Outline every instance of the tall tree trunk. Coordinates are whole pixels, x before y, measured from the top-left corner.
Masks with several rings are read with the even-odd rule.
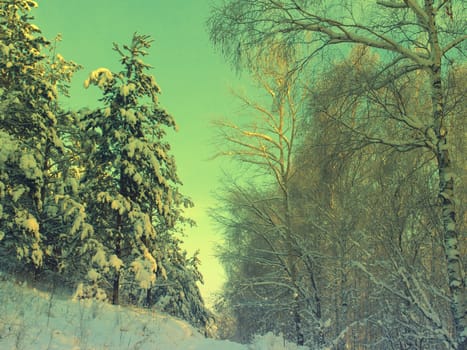
[[[148,288],[146,291],[146,307],[149,308],[151,307],[152,303],[151,288]]]
[[[120,260],[122,257],[122,246],[121,248],[122,240],[122,231],[123,219],[121,214],[117,211],[116,218],[116,230],[115,245],[115,249],[114,253]],[[115,305],[119,305],[119,293],[120,279],[121,275],[119,270],[116,270],[115,272],[113,284],[112,303]],[[128,197],[126,182],[125,170],[122,164],[120,168],[119,181],[119,194],[124,197]],[[124,152],[122,151],[120,155],[122,160],[127,160]]]
[[[119,305],[119,296],[120,276],[120,272],[118,269],[115,273],[113,282],[112,299],[112,304],[117,305]],[[117,236],[115,239],[115,255],[119,258],[121,258],[121,235],[120,237],[122,222],[122,218],[120,214],[117,214]]]
[[[300,314],[300,310],[298,293],[296,293],[296,297],[294,297],[294,302],[295,302],[293,311],[294,313],[294,320],[296,336],[296,344],[300,346],[304,346],[304,336],[302,328],[302,319]]]
[[[291,280],[293,287],[294,285],[293,306],[293,319],[295,328],[296,338],[296,344],[300,346],[304,345],[304,338],[302,322],[302,317],[300,313],[300,297],[297,282],[297,268],[296,263],[291,246],[290,241],[289,242],[288,263],[290,264]],[[289,235],[289,239],[291,239],[290,234]]]
[[[113,281],[112,300],[112,304],[115,305],[119,305],[119,296],[120,276],[120,271],[115,271],[114,279]],[[119,238],[116,243],[115,255],[116,254],[120,259],[120,245]]]
[[[297,282],[297,259],[295,255],[295,251],[293,242],[291,221],[290,208],[287,173],[281,179],[283,193],[284,197],[283,198],[287,243],[288,257],[287,261],[289,265],[291,282],[295,289],[293,297],[294,304],[293,309],[293,315],[296,337],[296,344],[300,346],[304,346],[304,338],[302,321],[302,317],[300,313],[300,301],[299,288]]]
[[[451,294],[451,309],[456,331],[456,337],[458,344],[458,349],[463,350],[467,349],[467,312],[465,300],[465,296],[466,290],[464,273],[458,246],[458,227],[456,219],[456,211],[454,201],[454,176],[449,155],[447,133],[442,126],[437,129],[438,143],[436,146],[436,154],[438,163],[439,185],[439,195],[442,213],[442,219],[444,232],[443,243],[444,253],[446,258],[447,274],[449,286]]]
[[[120,272],[118,271],[116,271],[114,277],[113,283],[112,300],[112,304],[115,305],[119,305],[119,292],[120,276]]]
[[[438,38],[435,20],[436,16],[433,0],[425,0],[426,10],[429,15],[429,32],[431,48],[434,63],[430,68],[434,134],[435,134],[434,150],[437,160],[439,180],[439,195],[444,234],[443,241],[443,246],[446,259],[447,275],[451,296],[451,310],[455,327],[458,350],[465,350],[467,346],[467,313],[465,301],[465,281],[463,268],[458,247],[458,227],[456,219],[454,176],[449,153],[448,134],[445,127],[444,104],[441,68],[442,54]]]

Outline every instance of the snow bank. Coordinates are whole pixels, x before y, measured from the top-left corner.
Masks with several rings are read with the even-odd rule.
[[[252,345],[244,345],[231,342],[205,338],[196,330],[185,322],[155,311],[110,305],[102,302],[68,300],[53,293],[46,293],[6,280],[4,275],[0,277],[0,349],[5,350],[104,350],[156,350],[297,350],[295,346],[283,343],[281,339],[270,334],[256,338]]]

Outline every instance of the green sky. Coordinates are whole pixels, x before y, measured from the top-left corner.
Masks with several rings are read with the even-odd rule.
[[[202,290],[209,303],[212,292],[220,288],[223,278],[223,273],[218,261],[213,256],[213,246],[221,240],[205,210],[215,204],[212,193],[219,185],[218,181],[221,176],[221,162],[207,160],[215,153],[214,132],[210,124],[212,120],[234,115],[237,104],[228,89],[241,86],[239,79],[213,48],[209,40],[205,23],[212,1],[204,0],[48,0],[39,2],[39,8],[34,11],[35,22],[50,41],[60,32],[63,38],[56,52],[82,65],[84,69],[76,74],[71,92],[72,98],[66,104],[75,108],[95,105],[100,92],[96,89],[84,90],[83,83],[90,71],[100,67],[119,69],[116,53],[112,49],[112,42],[128,44],[134,32],[149,35],[155,40],[146,61],[154,67],[153,73],[162,90],[160,104],[174,116],[179,126],[179,131],[170,137],[183,185],[182,192],[192,198],[196,207],[188,213],[198,224],[197,228],[187,231],[186,247],[189,252],[199,249],[202,262],[201,270],[206,280]]]

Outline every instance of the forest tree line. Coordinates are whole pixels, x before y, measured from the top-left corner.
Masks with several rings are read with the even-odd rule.
[[[31,0],[7,0],[0,2],[0,141],[0,251],[2,270],[15,274],[31,273],[36,280],[49,281],[51,273],[58,282],[76,288],[75,297],[107,300],[115,304],[133,304],[154,307],[185,319],[202,330],[209,326],[211,317],[200,294],[197,283],[202,282],[197,255],[190,258],[181,246],[180,236],[193,222],[182,213],[194,203],[179,191],[181,183],[177,175],[176,163],[165,138],[166,132],[177,127],[174,118],[158,104],[159,89],[144,60],[152,41],[150,36],[135,34],[128,45],[113,45],[121,67],[120,72],[98,67],[84,83],[85,88],[95,89],[99,107],[69,111],[63,107],[60,98],[69,95],[69,86],[74,73],[81,67],[57,53],[60,37],[50,42],[32,21],[31,11],[38,4]]]
[[[237,70],[252,76],[267,97],[257,100],[239,93],[238,97],[250,113],[236,122],[218,121],[220,141],[224,147],[218,154],[238,161],[243,176],[229,176],[219,194],[219,208],[212,212],[226,239],[218,254],[226,269],[228,281],[217,304],[218,313],[226,315],[223,336],[247,343],[255,333],[274,332],[311,349],[443,349],[462,350],[467,348],[466,260],[467,198],[467,135],[466,122],[465,7],[461,1],[439,0],[340,1],[272,0],[257,1],[231,0],[214,9],[208,22],[212,41]]]

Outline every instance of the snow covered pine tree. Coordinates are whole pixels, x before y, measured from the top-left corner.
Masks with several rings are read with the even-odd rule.
[[[92,231],[91,227],[85,223],[83,208],[65,189],[66,175],[62,172],[63,164],[67,163],[69,153],[60,137],[60,130],[70,115],[61,110],[58,105],[59,89],[65,88],[78,66],[72,62],[65,61],[61,55],[48,56],[42,53],[44,48],[50,48],[51,44],[42,36],[39,28],[30,22],[34,18],[29,15],[30,10],[38,5],[35,1],[25,0],[10,0],[0,2],[0,74],[0,137],[2,144],[0,155],[0,245],[3,257],[11,262],[11,256],[26,262],[26,268],[31,268],[37,272],[46,269],[57,271],[64,267],[64,244],[68,239]]]
[[[146,55],[151,43],[149,36],[134,34],[131,44],[121,47],[114,43],[114,49],[119,55],[123,69],[116,73],[102,67],[92,72],[84,84],[86,88],[93,84],[102,90],[103,96],[100,100],[104,106],[84,115],[82,126],[92,144],[88,155],[83,184],[85,191],[84,196],[92,217],[92,223],[102,248],[93,257],[92,262],[95,268],[87,275],[95,288],[100,288],[104,281],[110,282],[112,303],[117,305],[124,293],[126,301],[137,302],[143,299],[146,305],[156,304],[163,298],[178,298],[177,302],[164,302],[165,311],[184,317],[198,326],[204,326],[208,320],[208,315],[196,284],[201,278],[196,265],[186,258],[173,234],[182,224],[191,222],[182,216],[184,208],[192,206],[191,201],[179,193],[178,187],[181,183],[177,175],[174,158],[169,154],[170,146],[164,139],[166,128],[176,129],[175,121],[167,112],[159,107],[158,96],[160,89],[153,76],[145,72],[152,67],[142,61],[141,57]],[[173,278],[169,283],[178,287],[177,293],[169,293],[162,281]],[[183,271],[187,278],[179,279],[175,271]],[[188,290],[191,295],[182,297]],[[196,310],[196,312],[184,312],[183,310]]]

